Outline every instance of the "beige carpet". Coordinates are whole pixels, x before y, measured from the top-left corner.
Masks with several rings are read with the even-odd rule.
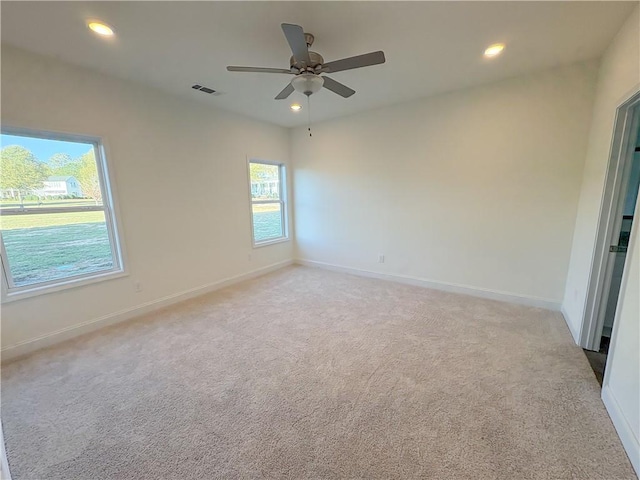
[[[13,479],[51,479],[368,478],[491,479],[630,479],[635,477],[601,401],[599,386],[581,349],[574,345],[559,313],[301,267],[293,267],[96,333],[3,367],[2,414]]]

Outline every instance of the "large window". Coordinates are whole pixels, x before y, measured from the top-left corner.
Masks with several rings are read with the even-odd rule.
[[[285,193],[285,169],[284,165],[260,161],[251,161],[249,165],[252,218],[253,241],[254,246],[258,246],[285,240],[287,236]]]
[[[85,137],[18,130],[3,129],[0,139],[0,242],[4,289],[8,295],[64,285],[101,278],[122,272],[122,264],[102,146],[98,139]]]

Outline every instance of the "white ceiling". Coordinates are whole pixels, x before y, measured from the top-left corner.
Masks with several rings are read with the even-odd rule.
[[[226,72],[226,65],[260,66],[287,68],[291,52],[279,26],[283,22],[300,24],[317,39],[312,47],[328,61],[378,50],[386,52],[386,64],[332,74],[333,78],[357,90],[357,94],[346,100],[325,89],[310,98],[314,122],[513,76],[532,71],[600,56],[637,2],[598,1],[594,2],[304,2],[22,2],[2,1],[2,42],[84,66],[109,74],[151,85],[168,92],[284,126],[305,125],[307,112],[293,113],[288,109],[293,100],[304,101],[304,96],[296,92],[286,101],[273,100],[291,76]],[[101,19],[115,28],[116,38],[104,39],[88,31],[84,22],[89,18]],[[481,56],[486,45],[502,41],[508,45],[502,55],[489,61]],[[211,87],[223,93],[215,97],[190,89],[196,83]]]

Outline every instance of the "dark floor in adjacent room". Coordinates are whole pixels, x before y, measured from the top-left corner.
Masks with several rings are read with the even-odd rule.
[[[584,349],[584,352],[601,387],[602,386],[608,351],[609,348],[610,338],[602,336],[600,350],[597,352]]]

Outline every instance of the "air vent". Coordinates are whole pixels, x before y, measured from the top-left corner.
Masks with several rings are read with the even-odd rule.
[[[216,91],[210,88],[197,84],[196,84],[191,87],[192,88],[196,90],[199,90],[203,92],[208,94],[212,94],[216,92]]]

